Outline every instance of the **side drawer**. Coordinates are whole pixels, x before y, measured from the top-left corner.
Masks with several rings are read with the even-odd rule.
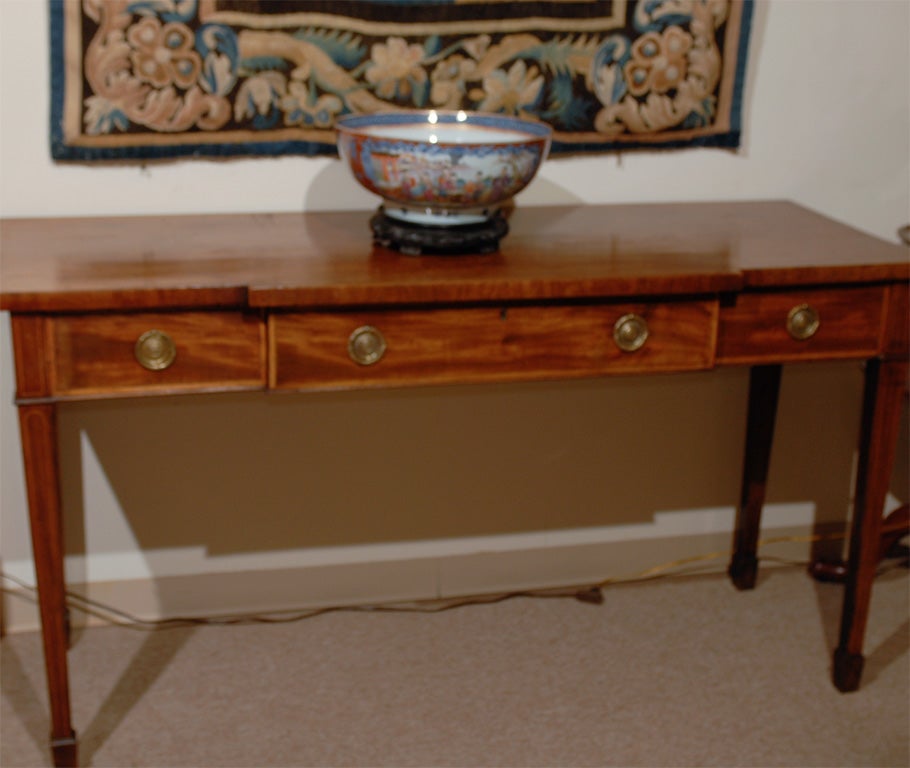
[[[315,312],[276,314],[270,318],[270,386],[279,389],[335,388],[482,381],[525,380],[704,369],[713,366],[717,311],[714,300],[647,304],[598,305],[560,305],[389,311]],[[643,333],[639,348],[624,352],[614,337],[614,328],[625,346],[634,346]]]
[[[852,288],[745,293],[738,296],[735,305],[721,307],[717,355],[718,363],[749,363],[767,360],[784,361],[871,357],[879,352],[882,333],[885,290],[883,286]]]
[[[53,317],[50,326],[55,354],[53,380],[54,395],[73,396],[118,393],[169,393],[263,388],[265,383],[265,342],[264,323],[259,317],[237,312],[194,312],[78,315]]]

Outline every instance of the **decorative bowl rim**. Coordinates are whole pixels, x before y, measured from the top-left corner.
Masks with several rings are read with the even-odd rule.
[[[360,136],[360,129],[379,126],[457,125],[461,124],[515,131],[526,135],[525,141],[550,141],[553,131],[550,125],[539,120],[506,114],[464,110],[446,110],[428,109],[426,110],[400,110],[371,113],[353,113],[339,117],[335,122],[335,128],[341,133]],[[513,142],[489,141],[481,139],[450,142],[440,139],[436,146],[482,147],[492,144],[511,143],[520,144],[521,140]],[[426,143],[421,138],[395,138],[395,140],[421,144]],[[369,138],[386,139],[391,138],[384,136],[368,136]]]

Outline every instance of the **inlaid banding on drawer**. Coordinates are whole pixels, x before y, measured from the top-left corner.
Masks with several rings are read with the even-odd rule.
[[[746,293],[737,296],[735,305],[721,308],[717,355],[718,363],[748,363],[769,360],[776,361],[871,357],[879,352],[882,331],[885,288],[877,286],[867,287]]]
[[[263,388],[265,384],[265,325],[259,317],[238,312],[208,312],[75,315],[54,317],[51,326],[54,342],[54,394],[64,396],[90,396],[96,393],[155,393],[230,390]]]
[[[649,304],[595,305],[564,305],[341,312],[309,312],[278,314],[270,316],[270,386],[280,389],[333,388],[481,381],[523,380],[704,369],[712,367],[718,310],[714,300]],[[365,366],[350,353],[350,338],[366,327],[381,335],[384,345],[381,358]],[[614,339],[614,325],[632,314],[647,324],[647,339],[633,351],[623,351]]]

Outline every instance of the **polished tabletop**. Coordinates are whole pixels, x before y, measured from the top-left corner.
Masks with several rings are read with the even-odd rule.
[[[346,211],[261,214],[219,214],[33,219],[8,219],[0,221],[0,308],[17,312],[91,310],[172,306],[315,306],[483,302],[516,299],[567,299],[603,296],[692,294],[784,285],[903,279],[910,277],[907,248],[868,235],[787,201],[516,207],[509,216],[510,231],[495,254],[413,257],[373,245],[368,223],[372,211]]]

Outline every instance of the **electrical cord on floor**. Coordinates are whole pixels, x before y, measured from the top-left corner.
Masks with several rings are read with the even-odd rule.
[[[443,598],[404,602],[352,605],[337,605],[306,609],[291,609],[258,614],[242,614],[218,616],[182,616],[150,620],[137,617],[127,612],[73,592],[65,592],[68,607],[101,620],[107,624],[136,630],[149,631],[197,626],[227,626],[292,623],[327,614],[345,612],[378,613],[411,613],[432,614],[473,605],[491,605],[517,598],[573,598],[583,602],[597,604],[603,603],[603,589],[609,586],[650,581],[658,579],[720,572],[715,569],[705,570],[711,563],[730,556],[730,551],[717,551],[669,561],[630,576],[610,577],[588,585],[510,591],[501,593],[451,598]],[[809,543],[845,538],[843,533],[798,536],[784,536],[765,539],[759,542],[759,547],[780,543]],[[18,589],[2,588],[2,592],[37,603],[37,587],[7,573],[0,573],[1,578],[16,585]],[[760,559],[791,565],[807,565],[807,562],[763,555]]]

